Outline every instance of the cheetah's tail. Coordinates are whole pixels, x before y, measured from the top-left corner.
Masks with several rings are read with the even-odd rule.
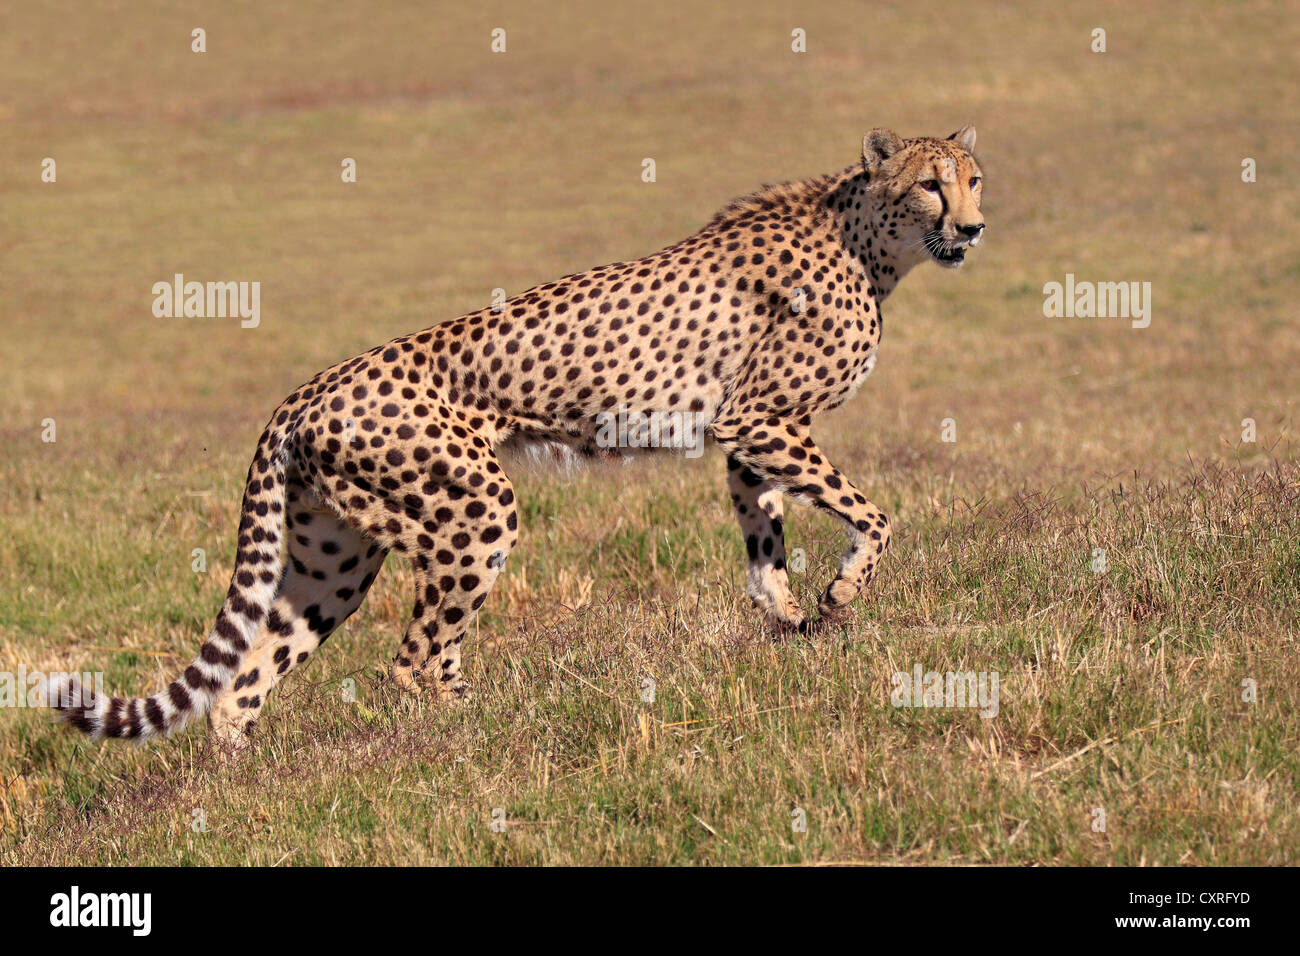
[[[62,718],[93,738],[123,738],[141,741],[178,730],[192,718],[205,714],[218,693],[230,683],[259,630],[278,589],[284,563],[281,540],[286,512],[286,436],[269,427],[261,439],[249,472],[242,506],[236,560],[228,593],[214,625],[194,662],[163,691],[148,698],[122,698],[93,695],[70,676],[51,677],[46,699]]]

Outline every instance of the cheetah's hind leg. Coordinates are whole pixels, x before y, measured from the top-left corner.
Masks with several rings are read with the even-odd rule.
[[[384,548],[341,521],[334,513],[308,496],[301,482],[294,480],[288,483],[286,526],[289,560],[278,594],[233,683],[218,694],[209,713],[210,734],[225,751],[241,750],[272,689],[285,675],[305,663],[313,652],[359,607],[387,556]]]
[[[475,615],[486,599],[517,540],[517,515],[512,488],[502,472],[480,486],[483,491],[454,496],[448,509],[454,515],[440,525],[434,545],[414,559],[416,575],[416,603],[406,638],[394,666],[394,677],[400,684],[412,677],[417,687],[436,687],[440,698],[458,701],[469,699],[470,687],[461,670],[461,644]],[[446,520],[446,511],[439,507],[439,514]]]
[[[347,519],[387,549],[410,558],[415,575],[415,597],[411,618],[391,667],[391,676],[400,689],[417,693],[432,684],[442,699],[462,699],[469,689],[461,671],[461,644],[475,612],[481,607],[519,536],[514,490],[485,439],[471,434],[466,444],[434,442],[430,448],[413,441],[390,449],[387,460],[405,460],[407,456],[428,462],[426,469],[395,489],[369,488],[364,493],[340,491],[332,497]],[[445,428],[462,427],[454,420]]]

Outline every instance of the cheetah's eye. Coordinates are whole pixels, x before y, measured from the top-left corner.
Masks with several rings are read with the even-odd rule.
[[[940,186],[937,180],[930,180],[922,181],[919,185],[928,192],[939,192]]]
[[[973,190],[978,187],[982,180],[980,176],[975,176],[970,179],[969,184],[970,189]]]

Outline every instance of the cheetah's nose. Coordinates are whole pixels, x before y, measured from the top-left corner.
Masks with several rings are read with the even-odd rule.
[[[978,245],[982,237],[982,233],[985,227],[984,223],[961,225],[958,230],[969,238],[969,244],[973,246]]]

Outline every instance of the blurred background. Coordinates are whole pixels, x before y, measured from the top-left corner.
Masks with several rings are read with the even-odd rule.
[[[1295,11],[1279,4],[939,4],[475,4],[54,4],[7,6],[0,24],[2,309],[9,385],[0,399],[6,429],[53,414],[109,416],[113,432],[148,414],[189,431],[238,423],[245,445],[275,402],[318,369],[396,335],[483,306],[496,286],[511,294],[563,274],[648,253],[699,228],[724,201],[764,183],[836,170],[856,160],[863,131],[881,124],[907,135],[941,135],[972,121],[987,175],[988,244],[962,273],[919,270],[890,304],[881,364],[856,409],[903,435],[962,409],[967,452],[1016,420],[1015,461],[1069,467],[1082,451],[1108,469],[1192,453],[1217,454],[1249,413],[1269,436],[1290,435],[1297,338],[1291,323],[1297,272]],[[150,285],[179,271],[195,279],[261,280],[263,326],[252,333],[219,321],[153,319]],[[1078,279],[1151,281],[1153,325],[1137,332],[1121,321],[1043,319],[1041,287],[1072,272]],[[42,158],[57,160],[58,184],[40,182]],[[64,450],[93,439],[85,428],[67,429]],[[1241,182],[1242,158],[1257,160],[1259,183]],[[357,160],[357,183],[340,182],[342,158]],[[191,53],[192,28],[206,29],[207,53]],[[493,28],[506,29],[507,53],[490,52]],[[657,183],[640,181],[644,157],[656,159]],[[806,54],[791,52],[793,29],[806,30]],[[1094,28],[1106,29],[1106,53],[1092,53]]]

